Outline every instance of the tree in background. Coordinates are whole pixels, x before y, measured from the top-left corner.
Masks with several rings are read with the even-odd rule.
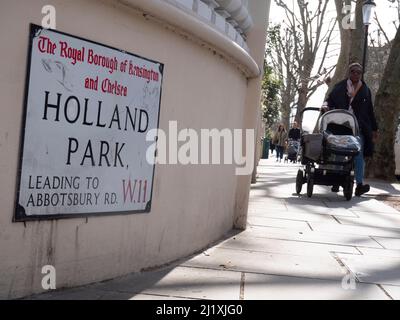
[[[374,177],[389,180],[394,179],[395,171],[396,167],[395,162],[394,149],[395,135],[397,130],[400,111],[400,28],[398,28],[395,39],[393,41],[388,61],[383,75],[382,80],[375,99],[375,111],[378,123],[380,133],[376,145],[376,151],[369,167],[369,173]]]
[[[292,8],[289,8],[288,1],[275,0],[275,3],[285,11],[286,19],[283,24],[270,28],[268,35],[269,51],[267,54],[269,60],[282,82],[282,87],[280,91],[280,95],[282,100],[282,120],[285,125],[289,127],[289,120],[291,109],[296,106],[296,119],[300,124],[300,113],[305,107],[310,98],[320,85],[324,84],[330,73],[335,66],[325,67],[325,60],[329,53],[331,36],[336,23],[334,19],[330,21],[326,21],[326,11],[329,0],[322,0],[314,1],[312,5],[303,0],[292,0]],[[317,53],[321,53],[317,64]],[[296,2],[297,10],[295,7]]]
[[[289,122],[291,110],[295,103],[295,101],[299,79],[298,75],[296,71],[298,68],[294,56],[295,40],[295,36],[286,29],[282,29],[280,25],[274,25],[269,28],[267,32],[267,42],[269,45],[266,50],[265,66],[268,62],[271,65],[266,67],[270,69],[270,72],[275,74],[279,81],[280,86],[278,92],[280,100],[279,113],[280,111],[281,121],[287,127],[289,126]],[[299,37],[301,35],[295,35]]]
[[[356,0],[355,17],[355,21],[352,17],[351,13],[352,1],[350,0],[335,0],[336,11],[337,13],[337,18],[340,34],[341,45],[339,57],[336,66],[335,72],[332,78],[329,82],[329,86],[327,94],[331,91],[336,83],[346,78],[349,64],[356,62],[362,63],[363,53],[364,33],[364,29],[362,13],[362,7],[364,0]]]
[[[264,73],[262,81],[262,111],[263,119],[265,124],[266,132],[266,137],[270,138],[270,131],[274,125],[279,119],[280,114],[279,111],[280,107],[280,103],[279,92],[281,87],[281,83],[279,79],[273,72],[272,67],[268,65],[266,60],[264,60]]]

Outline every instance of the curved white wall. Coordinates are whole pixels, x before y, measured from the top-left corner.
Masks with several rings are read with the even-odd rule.
[[[152,209],[149,214],[120,215],[61,220],[33,221],[22,223],[12,223],[16,184],[25,80],[29,22],[41,24],[41,9],[48,1],[19,1],[5,0],[0,11],[0,39],[2,56],[8,59],[0,59],[0,93],[2,100],[0,129],[0,298],[16,298],[41,291],[42,266],[48,264],[55,265],[57,272],[57,287],[74,286],[110,278],[169,262],[197,251],[218,239],[233,227],[236,213],[238,190],[246,190],[247,183],[235,176],[233,165],[156,166],[155,172]],[[239,66],[239,62],[215,53],[195,37],[191,39],[164,22],[153,19],[134,9],[130,0],[125,1],[125,5],[115,1],[75,0],[66,1],[58,0],[51,3],[57,9],[57,29],[62,31],[159,61],[165,64],[160,113],[160,128],[168,131],[168,120],[178,120],[178,128],[243,128],[249,94],[246,74]]]

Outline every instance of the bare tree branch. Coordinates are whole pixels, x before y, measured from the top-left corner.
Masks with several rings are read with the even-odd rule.
[[[387,43],[390,44],[390,41],[384,29],[380,23],[380,22],[376,13],[376,11],[374,15],[374,20],[375,20],[379,28],[379,29],[383,34],[385,38]]]

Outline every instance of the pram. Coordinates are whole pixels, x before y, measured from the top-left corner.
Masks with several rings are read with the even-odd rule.
[[[296,181],[296,193],[300,195],[303,183],[307,183],[307,196],[311,197],[313,193],[313,185],[324,185],[331,186],[335,185],[342,186],[344,195],[347,201],[352,198],[354,181],[354,157],[361,151],[361,146],[358,139],[359,131],[357,120],[353,114],[345,110],[337,109],[325,113],[319,116],[315,133],[304,132],[302,124],[301,147],[301,163],[305,167],[298,170]],[[305,108],[302,114],[307,111],[320,111],[320,108]]]
[[[288,141],[287,152],[287,156],[285,160],[287,161],[291,161],[293,163],[297,163],[299,147],[300,146],[300,142],[296,140],[292,139],[289,139]]]

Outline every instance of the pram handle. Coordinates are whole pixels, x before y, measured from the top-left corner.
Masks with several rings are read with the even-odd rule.
[[[319,111],[323,110],[319,107],[308,107],[304,108],[301,112],[302,115],[305,111]]]

